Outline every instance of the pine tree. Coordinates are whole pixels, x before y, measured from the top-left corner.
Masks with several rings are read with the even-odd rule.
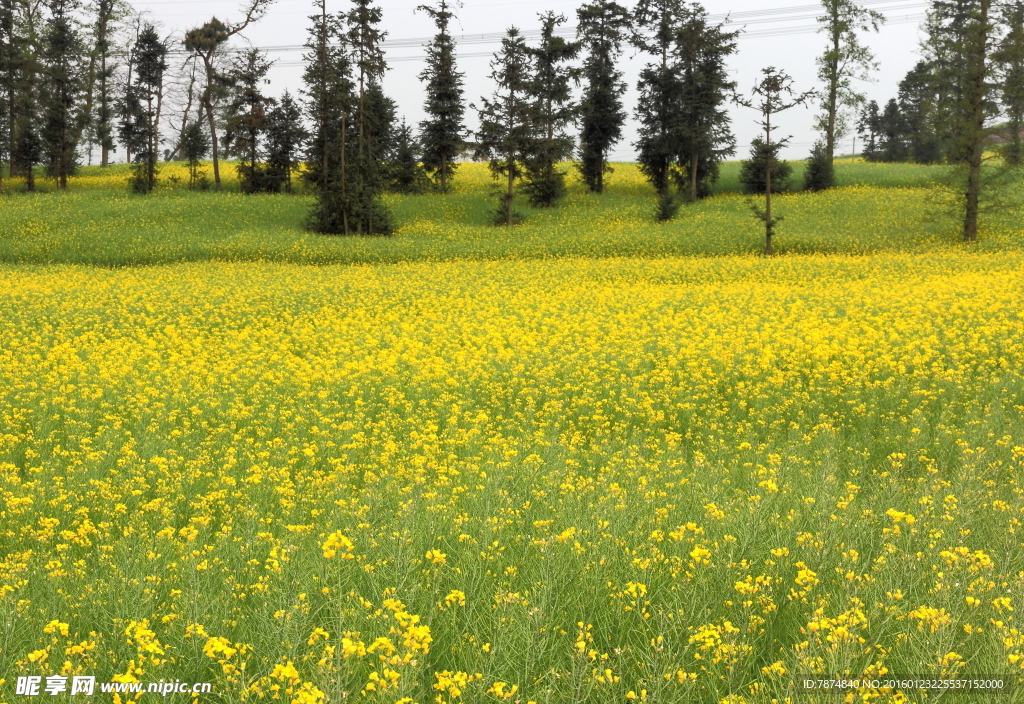
[[[272,65],[258,49],[250,49],[236,56],[225,78],[231,88],[227,108],[227,118],[225,122],[225,147],[240,159],[237,168],[241,192],[250,194],[268,190],[266,165],[261,162],[263,141],[267,126],[267,112],[276,101],[262,94],[261,88]]]
[[[293,193],[292,175],[301,164],[302,149],[308,135],[302,123],[302,114],[300,108],[286,89],[278,104],[267,113],[266,125],[267,145],[267,173],[266,177],[269,191]]]
[[[183,43],[186,50],[196,55],[203,61],[205,84],[201,97],[201,103],[207,117],[210,135],[215,187],[216,191],[221,191],[221,183],[215,105],[222,92],[222,79],[217,68],[220,55],[229,40],[255,22],[262,18],[268,7],[275,0],[246,0],[243,20],[231,26],[214,17],[208,22],[186,32]]]
[[[497,210],[495,224],[511,225],[520,221],[521,217],[514,209],[515,184],[523,175],[526,155],[530,153],[533,139],[533,127],[530,98],[528,93],[530,58],[526,43],[518,29],[509,28],[490,65],[492,70],[490,77],[497,87],[491,99],[482,98],[479,113],[480,126],[475,147],[475,159],[487,159],[494,178],[505,178],[505,188],[499,194],[500,205]]]
[[[768,163],[772,165],[771,185],[773,194],[778,193],[784,193],[790,190],[793,167],[789,162],[779,158],[782,145],[776,142],[769,148],[763,137],[758,136],[753,139],[750,146],[749,158],[740,162],[741,167],[739,178],[744,193],[750,195],[766,193],[767,171]]]
[[[411,194],[423,193],[428,183],[428,177],[420,161],[420,148],[412,129],[404,119],[395,134],[395,145],[388,162],[387,180],[391,191],[398,193]]]
[[[877,152],[877,161],[887,163],[901,162],[907,160],[907,152],[905,136],[906,132],[906,127],[903,114],[900,110],[898,102],[894,99],[890,99],[887,103],[880,116]]]
[[[679,153],[681,166],[685,168],[689,183],[689,200],[693,202],[710,194],[710,186],[717,180],[720,162],[735,153],[735,140],[730,129],[731,121],[725,104],[735,98],[736,83],[730,79],[726,64],[727,58],[736,52],[736,43],[739,32],[726,32],[723,24],[713,25],[703,7],[696,3],[683,7],[676,52],[681,68],[682,94],[682,146]]]
[[[635,47],[657,59],[641,70],[637,88],[640,95],[636,113],[639,124],[639,140],[636,145],[641,170],[658,193],[659,202],[657,219],[665,221],[673,218],[680,204],[672,192],[672,181],[681,182],[677,161],[683,149],[684,136],[683,113],[683,84],[682,67],[677,60],[677,50],[683,6],[681,0],[640,0],[634,12],[635,32],[631,40]]]
[[[621,55],[621,45],[631,26],[629,11],[612,0],[595,0],[577,9],[578,37],[587,54],[583,64],[584,91],[580,107],[581,126],[579,156],[579,169],[585,183],[592,192],[604,193],[604,174],[609,171],[607,157],[610,150],[621,138],[626,115],[621,101],[625,90],[622,71],[616,69]]]
[[[765,250],[766,256],[772,256],[774,252],[773,238],[775,225],[782,219],[773,216],[772,208],[773,180],[778,150],[788,143],[789,137],[773,140],[772,136],[779,126],[771,124],[773,116],[797,106],[804,104],[814,96],[813,92],[797,94],[792,87],[793,80],[784,72],[770,67],[762,70],[763,78],[755,85],[753,92],[756,102],[744,103],[749,107],[756,108],[761,115],[761,120],[757,123],[764,131],[763,147],[764,151],[765,177],[764,185],[765,205],[763,209],[751,200],[751,207],[756,217],[765,224],[766,241]]]
[[[928,35],[923,48],[935,71],[936,84],[944,87],[939,103],[938,116],[942,134],[950,141],[946,160],[960,168],[964,183],[955,185],[955,190],[962,194],[963,234],[964,242],[976,242],[978,235],[978,221],[983,193],[982,169],[988,138],[987,121],[995,115],[998,98],[996,87],[998,65],[993,56],[1000,32],[995,0],[933,0],[926,25]]]
[[[541,14],[541,40],[539,46],[527,50],[532,60],[532,72],[527,84],[527,90],[531,101],[535,135],[530,153],[526,156],[524,189],[531,204],[536,207],[553,207],[565,192],[565,173],[557,168],[557,164],[571,158],[574,148],[574,138],[565,131],[576,119],[577,111],[572,94],[572,83],[578,79],[578,71],[566,64],[578,56],[580,45],[555,35],[556,29],[567,21],[563,15],[548,12]]]
[[[40,31],[43,25],[42,3],[14,2],[12,6],[13,16],[13,37],[9,108],[13,124],[10,153],[11,175],[25,176],[27,192],[36,191],[35,167],[43,161],[43,146],[41,136],[41,118],[40,85],[45,77],[45,68],[42,63],[40,48],[44,42]]]
[[[1022,143],[1021,133],[1024,128],[1024,0],[1008,0],[1003,8],[1002,20],[1006,33],[993,58],[998,67],[1001,103],[1007,119],[1006,129],[1007,142],[1002,151],[1003,158],[1010,166],[1018,166],[1024,163],[1024,147]]]
[[[877,137],[880,132],[881,116],[877,102],[872,100],[861,110],[857,124],[857,131],[863,142],[862,155],[866,161],[877,161]]]
[[[843,108],[853,109],[864,102],[864,95],[855,88],[854,81],[867,81],[878,66],[870,49],[861,43],[859,34],[879,30],[885,18],[878,12],[866,9],[853,0],[820,0],[826,14],[819,17],[820,32],[824,33],[828,39],[825,53],[818,60],[818,77],[824,85],[822,100],[823,112],[816,121],[816,126],[823,134],[827,159],[831,165],[834,160],[835,144],[838,139],[842,138],[848,129]]]
[[[83,60],[85,52],[82,41],[73,23],[72,13],[77,9],[77,0],[49,0],[50,17],[45,30],[43,57],[45,71],[46,89],[43,93],[43,126],[40,135],[48,175],[56,180],[61,190],[66,190],[68,178],[74,174],[77,167],[77,152],[82,106],[80,102],[84,87]]]
[[[811,154],[807,160],[804,178],[804,190],[814,192],[826,190],[834,186],[834,164],[829,161],[825,142],[820,140],[814,144]]]
[[[383,95],[380,85],[387,67],[380,44],[387,34],[378,28],[382,18],[381,9],[371,6],[370,0],[351,0],[355,6],[348,16],[348,36],[353,56],[357,91],[354,124],[357,132],[351,172],[352,222],[356,234],[391,234],[393,230],[392,217],[381,197],[384,187],[381,171],[381,157],[386,139],[394,118],[394,104]]]
[[[127,113],[129,121],[126,133],[135,159],[131,181],[132,191],[143,194],[150,193],[156,186],[158,171],[160,106],[162,99],[164,75],[167,68],[166,59],[167,47],[152,24],[144,24],[133,49],[134,61],[134,84],[130,86],[128,99],[130,103]]]
[[[904,141],[908,156],[916,163],[927,164],[941,161],[943,148],[936,123],[939,94],[936,89],[931,66],[923,61],[914,66],[900,83],[897,102],[899,110]]]
[[[209,154],[210,146],[210,140],[203,128],[201,120],[196,120],[187,124],[181,136],[179,147],[182,158],[186,161],[189,174],[189,190],[194,190],[201,182],[201,178],[205,178],[200,169],[201,161]]]
[[[450,180],[457,168],[455,160],[465,147],[464,104],[463,74],[457,70],[454,41],[449,31],[452,20],[457,19],[451,8],[461,8],[461,1],[438,0],[436,6],[422,5],[416,9],[428,14],[434,22],[438,32],[426,48],[426,65],[419,77],[426,85],[426,97],[425,110],[428,118],[420,123],[420,141],[424,168],[444,194],[448,191]]]

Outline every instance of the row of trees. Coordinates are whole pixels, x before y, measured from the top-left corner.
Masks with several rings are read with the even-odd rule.
[[[382,48],[381,11],[366,0],[350,0],[349,10],[331,14],[320,0],[309,38],[302,96],[273,98],[262,93],[270,63],[260,51],[231,52],[230,40],[264,15],[273,0],[248,0],[239,22],[213,19],[172,41],[119,0],[94,0],[83,8],[77,0],[0,0],[0,158],[33,189],[37,164],[64,189],[83,153],[98,149],[102,166],[119,147],[133,165],[132,188],[145,194],[156,186],[159,154],[189,161],[191,186],[202,185],[199,160],[211,156],[214,188],[221,189],[220,161],[235,156],[243,192],[290,191],[297,167],[319,198],[309,224],[319,232],[389,233],[391,220],[379,196],[386,190],[448,190],[463,153],[487,160],[502,184],[497,221],[508,225],[520,219],[512,206],[520,189],[534,206],[553,207],[564,192],[566,172],[557,165],[573,158],[586,186],[603,193],[610,152],[621,139],[627,113],[621,55],[628,46],[651,58],[640,73],[634,117],[639,122],[638,155],[642,170],[658,193],[658,218],[670,219],[681,205],[709,194],[721,161],[736,152],[727,105],[756,105],[738,95],[726,69],[739,33],[712,22],[701,4],[679,0],[639,0],[631,10],[612,0],[594,0],[578,8],[575,40],[563,39],[565,16],[543,13],[540,44],[529,47],[519,31],[510,28],[491,64],[495,93],[467,106],[451,30],[459,3],[445,0],[417,8],[437,26],[422,74],[427,118],[415,130],[396,120],[396,108],[381,88],[386,65]],[[852,0],[822,0],[821,30],[827,41],[818,61],[819,142],[811,155],[806,186],[816,190],[831,187],[836,144],[856,126],[865,140],[864,156],[877,161],[945,162],[957,166],[964,179],[965,238],[976,237],[984,158],[993,122],[1002,115],[1005,163],[1019,164],[1024,113],[1024,0],[931,0],[922,60],[900,84],[899,96],[881,109],[856,88],[878,68],[862,37],[880,27],[883,17]],[[776,158],[783,143],[768,128],[754,143],[743,173],[751,191],[773,192],[768,182],[785,167]],[[480,128],[471,135],[464,126],[467,107],[478,112]],[[168,82],[169,56],[185,57]],[[755,92],[763,109],[766,73]]]

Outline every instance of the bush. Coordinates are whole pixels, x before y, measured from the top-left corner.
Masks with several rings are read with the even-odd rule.
[[[741,162],[740,180],[743,186],[744,192],[748,194],[764,194],[766,189],[766,165],[769,158],[773,159],[772,180],[772,193],[781,193],[789,190],[793,168],[788,162],[778,159],[779,145],[775,144],[770,147],[759,137],[752,140],[750,159]]]
[[[808,159],[804,177],[804,189],[813,192],[823,191],[834,187],[834,168],[828,156],[825,144],[820,141],[816,142]]]

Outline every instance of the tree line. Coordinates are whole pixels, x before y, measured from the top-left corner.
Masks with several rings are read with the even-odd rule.
[[[176,37],[167,36],[121,0],[0,0],[0,159],[9,175],[22,177],[33,192],[38,168],[63,190],[82,162],[98,152],[101,167],[120,149],[131,166],[131,189],[145,195],[158,185],[160,160],[186,160],[191,188],[221,190],[221,161],[233,158],[243,193],[292,192],[297,177],[318,196],[307,225],[316,232],[332,234],[389,234],[394,222],[382,197],[385,192],[448,192],[465,155],[487,162],[500,187],[493,219],[510,226],[524,217],[514,206],[522,193],[532,207],[553,208],[565,193],[570,161],[591,193],[602,194],[611,168],[608,156],[621,139],[628,112],[621,58],[628,49],[648,57],[637,79],[638,99],[631,112],[639,127],[635,147],[641,170],[657,193],[656,218],[669,221],[682,206],[710,195],[722,162],[737,152],[728,109],[731,103],[758,109],[762,131],[742,164],[741,179],[747,192],[766,196],[754,214],[765,223],[769,251],[772,229],[771,194],[787,190],[791,166],[778,157],[788,138],[775,137],[774,113],[816,100],[818,140],[808,159],[804,188],[819,191],[833,186],[836,145],[854,131],[861,137],[866,160],[952,164],[963,177],[964,237],[973,241],[986,185],[983,168],[996,134],[1004,164],[1019,165],[1024,117],[1024,0],[931,0],[921,60],[899,85],[899,95],[881,108],[858,88],[878,67],[862,37],[879,29],[885,18],[854,0],[821,0],[820,30],[825,40],[814,91],[797,92],[785,71],[766,66],[750,100],[742,96],[726,67],[741,33],[713,20],[700,3],[681,0],[638,0],[631,9],[612,0],[593,0],[577,8],[575,38],[565,39],[566,15],[540,13],[540,41],[531,47],[517,28],[509,28],[490,65],[494,93],[468,104],[451,29],[461,6],[457,0],[437,0],[416,9],[435,25],[422,73],[426,118],[415,128],[398,119],[396,103],[385,94],[382,11],[369,0],[347,0],[345,10],[329,12],[325,0],[315,0],[299,94],[265,95],[266,78],[273,63],[259,50],[233,51],[230,40],[264,17],[274,0],[248,0],[236,21],[213,19]],[[466,130],[466,112],[477,112],[478,130]],[[202,165],[210,159],[212,182]]]

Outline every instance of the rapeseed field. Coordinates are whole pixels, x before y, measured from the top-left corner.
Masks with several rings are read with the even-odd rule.
[[[366,702],[372,704],[691,702],[715,704],[933,700],[910,691],[804,692],[794,683],[814,675],[1019,673],[1024,665],[1024,631],[1019,622],[1024,582],[1024,314],[1024,253],[939,252],[822,256],[419,262],[382,266],[308,266],[286,263],[209,262],[111,270],[79,266],[6,266],[0,296],[0,601],[3,692],[18,675],[91,674],[115,682],[176,680],[214,683],[199,701]],[[951,693],[940,701],[1014,701],[1016,696]]]

